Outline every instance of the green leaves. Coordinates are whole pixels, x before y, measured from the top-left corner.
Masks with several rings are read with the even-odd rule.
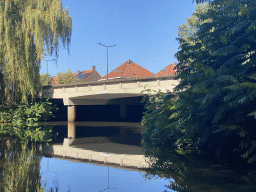
[[[256,118],[256,110],[248,114],[248,116],[254,116],[255,120]]]
[[[51,103],[46,100],[46,101],[35,102],[28,105],[24,104],[22,104],[18,107],[15,108],[15,110],[9,112],[10,116],[13,117],[9,120],[11,121],[10,128],[7,129],[9,130],[2,129],[4,130],[0,130],[0,133],[7,134],[5,133],[17,135],[19,138],[24,139],[29,139],[35,141],[46,142],[50,140],[51,136],[51,127],[49,126],[40,125],[36,122],[49,120],[49,119],[52,115],[52,110],[55,108],[51,106]]]
[[[216,79],[220,82],[224,82],[227,81],[235,83],[238,83],[238,80],[234,77],[231,75],[222,75],[220,76]]]
[[[254,142],[252,143],[256,138],[256,133],[255,128],[256,120],[256,58],[255,54],[256,46],[256,35],[255,31],[256,13],[256,1],[248,0],[239,1],[229,0],[219,0],[217,1],[212,1],[205,11],[198,11],[183,25],[179,27],[178,38],[180,45],[180,49],[175,55],[180,63],[177,66],[177,75],[176,79],[180,79],[180,83],[175,89],[175,96],[165,100],[159,93],[154,96],[146,96],[152,99],[146,107],[147,111],[143,118],[143,142],[149,153],[158,158],[163,153],[159,152],[165,148],[171,151],[177,149],[182,153],[191,149],[202,148],[206,150],[210,147],[205,143],[210,142],[214,143],[215,155],[222,155],[217,151],[224,151],[221,146],[220,142],[216,142],[222,137],[228,140],[236,140],[237,149],[242,148],[239,153],[250,162],[255,160]]]
[[[19,104],[21,101],[28,102],[28,98],[34,98],[41,88],[39,71],[40,71],[41,60],[45,59],[45,55],[58,57],[60,43],[62,43],[63,47],[69,49],[71,37],[72,22],[68,10],[63,10],[62,5],[60,0],[21,0],[23,1],[11,0],[5,1],[1,0],[0,13],[0,56],[3,78],[1,85],[4,90],[4,104],[8,103]]]
[[[71,70],[69,69],[67,69],[66,72],[58,72],[57,75],[57,80],[59,84],[72,84],[76,83],[76,80],[80,80],[76,77],[73,76],[75,75],[73,75]]]

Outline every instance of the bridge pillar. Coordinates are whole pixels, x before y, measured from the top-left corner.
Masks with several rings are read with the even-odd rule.
[[[121,118],[125,118],[126,117],[126,113],[127,107],[125,104],[120,104],[120,116]]]
[[[68,122],[68,138],[70,138],[75,139],[76,135],[76,129],[75,122]]]
[[[74,121],[69,121],[68,124],[68,138],[64,138],[63,145],[63,147],[68,147],[74,142],[76,135],[76,125]]]
[[[75,105],[73,106],[67,106],[68,108],[67,113],[68,111],[68,138],[64,138],[63,146],[65,147],[69,147],[74,140],[75,140],[76,134],[76,127],[75,123],[76,117],[76,109]]]
[[[68,108],[68,122],[74,122],[76,119],[76,106],[74,105],[72,106],[67,106]]]

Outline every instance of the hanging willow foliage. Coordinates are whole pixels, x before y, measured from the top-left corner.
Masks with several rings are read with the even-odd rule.
[[[67,9],[63,10],[61,0],[0,0],[0,70],[3,77],[1,81],[1,91],[2,101],[10,103],[16,103],[22,100],[26,102],[31,97],[33,98],[40,89],[40,77],[39,73],[41,60],[44,59],[45,54],[58,57],[59,45],[60,41],[62,42],[62,46],[68,49],[68,53],[71,40],[71,18]]]

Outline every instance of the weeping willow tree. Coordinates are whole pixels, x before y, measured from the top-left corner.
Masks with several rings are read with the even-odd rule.
[[[57,57],[61,41],[63,47],[69,49],[71,38],[71,18],[67,9],[63,10],[61,0],[0,0],[0,64],[1,94],[3,103],[19,103],[21,100],[27,102],[29,98],[34,98],[35,96],[41,88],[39,71],[41,62],[44,58],[45,55]]]

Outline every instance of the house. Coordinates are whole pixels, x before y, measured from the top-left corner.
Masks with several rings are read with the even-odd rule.
[[[108,79],[126,78],[138,77],[149,76],[154,76],[154,73],[151,72],[142,67],[137,64],[133,62],[131,61],[133,60],[129,60],[127,61],[112,71],[108,74]],[[99,81],[106,80],[107,80],[107,74],[99,79]]]
[[[84,82],[96,81],[100,79],[101,77],[96,70],[96,67],[94,66],[93,65],[91,70],[82,71],[78,71],[77,74],[76,72],[74,76],[78,78],[79,79],[78,82],[83,79],[86,81]]]
[[[175,70],[174,69],[177,64],[176,62],[175,62],[171,64],[166,67],[158,72],[156,75],[156,76],[163,75],[175,74]]]
[[[82,80],[82,82],[87,82],[96,81],[100,79],[101,77],[96,70],[96,67],[94,66],[93,65],[91,70],[80,71],[76,71],[78,72],[71,74],[75,77],[79,79],[75,82],[78,83]],[[52,76],[52,79],[55,85],[59,85],[59,81],[58,83],[57,78],[55,75],[53,78]]]
[[[58,77],[54,76],[52,78],[54,85],[59,85],[58,80],[57,82],[57,78]]]

